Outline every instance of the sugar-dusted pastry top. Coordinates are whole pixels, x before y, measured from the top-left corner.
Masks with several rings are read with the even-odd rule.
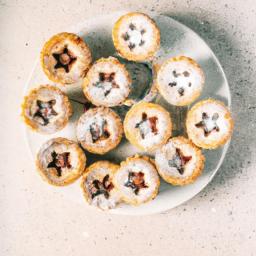
[[[179,137],[175,137],[170,139],[166,144],[156,151],[155,158],[155,163],[157,167],[159,173],[166,181],[171,183],[175,185],[182,185],[190,183],[194,181],[201,173],[203,169],[204,165],[204,157],[199,149],[194,145],[187,139],[181,136]]]
[[[74,83],[78,81],[85,76],[91,64],[92,60],[91,53],[89,48],[82,38],[74,34],[70,33],[63,32],[56,35],[49,39],[45,44],[41,52],[41,64],[44,71],[50,80],[60,83],[65,84],[69,84]]]
[[[187,105],[194,101],[201,93],[204,83],[204,74],[202,70],[198,64],[192,59],[184,56],[178,56],[180,57],[175,57],[168,60],[161,66],[157,73],[157,86],[159,91],[164,98],[171,104],[179,106]]]
[[[98,153],[105,153],[113,148],[120,142],[123,132],[123,128],[121,120],[119,116],[112,110],[108,108],[100,107],[90,109],[83,114],[79,119],[76,130],[77,138],[78,140],[84,148],[91,152]]]
[[[135,156],[129,158],[125,161],[121,163],[121,166],[117,172],[114,179],[114,183],[118,188],[124,200],[125,201],[132,204],[138,204],[146,202],[152,199],[157,195],[160,182],[157,172],[153,163],[146,157]]]
[[[119,19],[115,24],[112,33],[113,41],[116,48],[119,53],[125,58],[132,60],[143,60],[147,59],[152,56],[156,52],[159,47],[160,43],[160,32],[154,21],[150,17],[145,14],[141,13],[129,13],[119,18]]]
[[[113,57],[107,58],[102,58],[95,62],[89,71],[83,83],[83,90],[86,96],[94,105],[101,106],[115,106],[121,104],[128,97],[130,90],[131,83],[131,79],[129,74],[124,65],[120,63],[117,59]]]
[[[40,173],[48,182],[54,185],[60,185],[58,186],[66,185],[72,182],[80,176],[84,170],[86,162],[86,158],[81,148],[74,142],[70,140],[63,138],[55,138],[49,140],[42,145],[37,155],[37,166]]]
[[[197,146],[204,148],[215,148],[226,143],[231,136],[233,128],[233,121],[230,112],[226,106],[222,102],[212,99],[211,99],[201,101],[194,105],[188,113],[186,121],[186,126],[189,137]]]
[[[72,114],[72,108],[67,96],[59,89],[57,87],[48,85],[42,85],[35,89],[31,90],[27,96],[25,96],[24,101],[22,107],[22,116],[26,124],[34,130],[43,133],[50,134],[55,132],[63,128],[67,123],[69,118]]]
[[[88,203],[101,209],[104,210],[115,208],[120,201],[120,195],[113,183],[113,177],[119,166],[108,161],[98,161],[88,167],[82,179],[81,186],[85,197]]]
[[[132,107],[128,112],[125,118],[124,125],[125,132],[126,136],[131,143],[140,148],[144,150],[152,150],[156,148],[165,142],[171,135],[172,129],[172,125],[170,115],[164,108],[159,105],[151,103],[141,102]]]

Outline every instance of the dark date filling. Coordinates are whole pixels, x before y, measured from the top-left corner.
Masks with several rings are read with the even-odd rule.
[[[181,73],[177,73],[176,70],[172,70],[174,71],[172,73],[175,78],[177,78],[181,76],[188,77],[190,76],[190,73],[187,71],[185,71]],[[179,95],[182,96],[184,95],[185,89],[182,87],[181,86],[178,90]],[[168,84],[170,87],[174,87],[177,86],[177,82],[175,81],[173,81]],[[188,84],[188,87],[191,87],[192,85],[192,84],[190,81]]]
[[[112,89],[116,88],[120,88],[120,86],[116,83],[115,78],[115,74],[114,72],[110,73],[106,73],[100,72],[99,75],[99,81],[93,85],[104,90],[104,94],[106,97],[110,93]],[[111,83],[111,87],[110,88],[106,88],[104,84],[104,82],[108,82]]]
[[[132,189],[136,196],[137,194],[138,196],[139,191],[144,188],[148,188],[148,187],[145,183],[144,177],[144,173],[142,172],[129,172],[128,177],[128,181],[123,185]]]
[[[211,118],[206,114],[208,113],[203,112],[202,115],[202,121],[201,121],[194,125],[198,128],[202,128],[204,131],[204,135],[205,137],[209,136],[211,132],[215,130],[217,133],[220,130],[216,122],[218,120],[219,116],[219,114],[215,112]],[[207,122],[213,122],[213,126],[210,128],[208,127]]]
[[[90,190],[91,198],[93,199],[97,196],[103,194],[107,200],[109,197],[109,193],[114,187],[114,186],[110,180],[110,177],[108,173],[103,179],[102,182],[98,180],[97,179],[92,182],[89,189]]]
[[[181,175],[184,173],[185,166],[192,158],[192,156],[184,156],[180,149],[178,148],[176,148],[176,152],[174,156],[171,160],[168,160],[168,165],[171,167],[175,167]]]
[[[66,46],[61,53],[53,53],[52,55],[56,61],[56,63],[54,67],[55,69],[64,68],[64,69],[67,74],[70,70],[73,64],[77,59],[71,51],[70,51]]]
[[[94,143],[100,140],[108,139],[110,136],[110,134],[108,130],[108,125],[106,120],[103,120],[102,124],[101,125],[97,123],[92,123],[90,126],[90,131],[93,143]]]
[[[123,41],[128,41],[128,46],[131,51],[137,46],[143,46],[145,44],[145,40],[142,39],[143,35],[147,32],[146,31],[145,29],[141,29],[139,32],[141,36],[141,40],[140,41],[137,45],[134,43],[130,41],[131,37],[130,33],[128,32],[130,31],[128,31],[122,35],[122,38],[125,40]],[[131,31],[138,30],[134,24],[132,22],[129,26],[129,30]]]
[[[46,102],[39,100],[36,101],[37,106],[37,110],[34,114],[33,116],[34,118],[38,118],[43,121],[42,122],[41,124],[44,126],[46,126],[49,122],[49,121],[52,117],[57,115],[58,114],[53,108],[53,107],[56,103],[56,100],[51,100]]]
[[[147,122],[149,123],[149,127],[152,133],[155,135],[158,133],[157,125],[158,117],[149,117],[149,119],[147,115],[144,111],[142,114],[142,120],[134,126],[136,127],[134,128],[139,128],[140,130],[140,134],[143,140],[145,138],[146,134],[145,135],[145,131],[142,127],[143,123],[144,125],[146,121]]]
[[[73,166],[71,166],[69,158],[70,154],[69,152],[66,152],[59,154],[54,151],[53,151],[51,155],[52,157],[52,161],[48,164],[47,168],[55,168],[57,172],[57,176],[60,177],[62,174],[62,170],[63,168],[67,168],[69,169]]]

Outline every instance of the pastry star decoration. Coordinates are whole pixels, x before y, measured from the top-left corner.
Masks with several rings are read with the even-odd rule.
[[[67,47],[65,47],[62,53],[54,53],[52,54],[56,61],[56,63],[54,67],[55,69],[64,68],[64,69],[67,74],[70,70],[72,65],[76,60],[77,58],[73,56],[73,54],[69,51]]]
[[[103,181],[102,182],[97,179],[93,181],[90,187],[90,190],[92,199],[97,196],[101,194],[103,194],[107,200],[109,197],[109,193],[114,187],[112,183],[109,179],[110,177],[108,173],[103,179]]]
[[[219,114],[215,112],[211,118],[206,114],[208,113],[203,112],[202,115],[202,121],[201,121],[194,125],[198,128],[202,128],[204,131],[204,136],[206,137],[214,130],[218,132],[219,130],[219,128],[216,122],[218,120],[219,116]]]
[[[95,122],[91,124],[89,129],[90,131],[93,143],[97,142],[95,141],[106,139],[110,137],[110,134],[107,129],[107,121],[105,120],[103,120],[101,125]]]
[[[124,185],[124,186],[132,188],[133,192],[137,195],[138,195],[140,189],[149,187],[145,184],[144,175],[144,173],[142,172],[129,172],[128,176],[128,180]]]
[[[99,75],[99,80],[95,85],[95,86],[104,90],[104,95],[106,96],[110,93],[112,89],[116,88],[120,88],[118,84],[116,83],[114,79],[115,79],[115,74],[114,72],[110,73],[106,73],[100,72]]]
[[[147,132],[145,128],[145,126],[147,126],[148,125],[151,131],[154,135],[156,135],[158,131],[157,127],[156,123],[157,125],[158,118],[156,117],[148,117],[146,113],[142,113],[142,120],[134,126],[136,127],[134,128],[139,128],[142,139],[144,139]]]
[[[53,151],[51,155],[52,157],[52,161],[48,164],[47,168],[55,168],[57,172],[57,176],[59,176],[59,178],[62,174],[62,168],[66,168],[70,169],[72,167],[69,161],[69,157],[70,153],[68,152],[61,153],[59,154],[54,151]]]
[[[181,76],[185,77],[189,77],[190,75],[191,74],[187,71],[185,71],[181,73],[177,73],[176,70],[173,70],[172,73],[175,78],[177,78]],[[180,87],[179,89],[178,87],[178,92],[180,96],[183,96],[185,91],[186,90],[182,87]],[[177,82],[175,81],[173,81],[168,84],[170,87],[174,87],[177,86]],[[191,87],[192,83],[190,81],[188,84],[188,87]]]
[[[34,115],[34,117],[40,117],[38,118],[42,119],[43,123],[44,126],[48,124],[49,123],[49,119],[53,116],[56,116],[58,114],[53,108],[53,107],[56,103],[56,100],[51,100],[46,102],[39,100],[38,99],[36,103],[37,105],[37,110]]]
[[[168,161],[168,165],[171,167],[173,167],[177,168],[178,172],[182,175],[184,172],[185,165],[192,159],[192,156],[184,156],[180,149],[178,148],[176,148],[176,152],[174,156],[171,160]]]
[[[140,32],[132,22],[129,26],[129,30],[125,33],[122,36],[124,40],[125,41],[129,41],[128,46],[131,51],[136,47],[136,43],[132,40],[133,37],[137,37],[140,38],[140,39],[137,45],[141,46],[145,44],[145,40],[143,40],[143,35],[144,35],[146,31],[145,29],[141,29]]]

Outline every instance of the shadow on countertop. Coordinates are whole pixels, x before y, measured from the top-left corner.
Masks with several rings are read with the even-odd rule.
[[[232,111],[235,122],[235,128],[229,150],[221,167],[211,183],[210,187],[214,187],[232,183],[232,179],[239,177],[241,175],[248,176],[247,170],[250,165],[253,158],[252,155],[253,148],[256,143],[256,137],[251,127],[256,127],[256,102],[255,98],[256,94],[256,87],[254,83],[254,78],[252,74],[256,71],[255,69],[256,65],[252,66],[253,59],[255,59],[255,53],[249,49],[248,45],[242,45],[242,41],[237,41],[236,37],[239,33],[242,37],[242,31],[231,32],[226,30],[225,23],[219,20],[217,25],[211,24],[209,21],[200,19],[191,14],[181,14],[165,13],[163,14],[171,17],[187,26],[193,30],[203,38],[213,51],[219,60],[224,70],[228,80],[230,88],[232,101]],[[209,187],[204,190],[204,194],[209,188]]]

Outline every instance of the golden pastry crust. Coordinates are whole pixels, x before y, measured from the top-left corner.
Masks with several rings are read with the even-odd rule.
[[[23,102],[21,108],[21,116],[25,124],[33,130],[45,134],[51,134],[56,132],[64,128],[67,124],[73,112],[72,110],[72,106],[67,96],[61,90],[54,86],[48,85],[43,85],[31,90],[28,95],[24,97]],[[57,117],[55,118],[53,124],[50,119],[47,125],[43,125],[36,121],[31,113],[34,106],[35,101],[36,101],[43,96],[40,96],[43,90],[48,91],[53,94],[47,98],[50,100],[56,100],[57,97],[60,98],[60,103],[59,103],[61,110],[60,110],[62,114],[58,113]],[[51,125],[51,127],[48,126]]]
[[[188,139],[182,136],[178,136],[178,137],[171,138],[169,141],[175,142],[181,145],[182,147],[182,144],[187,145],[193,149],[195,155],[196,161],[195,168],[194,166],[192,174],[186,177],[175,177],[172,175],[168,175],[165,170],[162,170],[161,165],[163,163],[158,163],[158,161],[155,161],[156,167],[160,176],[167,182],[173,185],[176,185],[181,186],[193,183],[201,174],[202,173],[204,168],[205,158],[200,149],[196,146]]]
[[[85,95],[87,99],[97,106],[113,107],[122,104],[126,100],[130,92],[130,88],[132,81],[130,75],[125,66],[125,65],[120,63],[119,60],[113,57],[106,58],[101,58],[95,62],[88,72],[86,76],[83,81],[82,87]],[[92,81],[95,80],[95,76],[97,73],[97,78],[101,74],[105,74],[109,75],[111,73],[115,75],[119,74],[119,83],[121,82],[120,76],[125,76],[122,79],[122,84],[118,84],[114,80],[109,81],[113,86],[113,81],[119,87],[118,90],[122,93],[114,92],[117,93],[110,98],[108,97],[111,96],[112,88],[108,94],[101,100],[102,95],[93,95],[93,90],[95,86]],[[109,71],[108,74],[104,72],[104,69]],[[96,82],[105,82],[100,80]]]
[[[105,209],[113,208],[118,204],[121,202],[120,197],[118,193],[119,193],[113,184],[112,180],[115,174],[119,168],[119,165],[104,160],[102,161],[98,161],[90,165],[85,171],[82,177],[81,184],[80,184],[84,197],[88,204],[94,205],[93,204],[93,200],[91,192],[86,186],[86,183],[90,183],[89,179],[91,174],[93,176],[93,180],[98,180],[102,182],[104,178],[107,175],[109,175],[108,184],[112,183],[111,188],[109,191],[106,189],[108,192],[109,196],[110,197],[114,195],[115,196],[114,201],[114,205],[111,205],[105,208],[98,204],[100,203],[98,201],[95,206],[102,210],[107,210]],[[99,170],[103,169],[105,170],[104,174],[103,172],[99,173],[96,173],[97,169]]]
[[[157,72],[156,86],[159,92],[164,98],[166,101],[173,105],[179,106],[183,106],[191,104],[194,101],[199,97],[202,91],[205,81],[205,77],[204,73],[202,69],[196,61],[189,57],[183,56],[179,56],[168,59],[161,66]],[[175,94],[173,92],[171,96],[170,96],[167,89],[165,84],[163,82],[160,82],[162,73],[163,73],[167,66],[171,63],[177,62],[181,62],[181,61],[185,62],[193,68],[197,73],[200,79],[200,84],[196,84],[197,88],[194,88],[194,91],[190,91],[188,96],[186,97],[181,97],[178,99],[173,98]],[[186,91],[188,87],[181,93],[189,93]]]
[[[198,146],[199,147],[206,149],[215,149],[223,145],[231,138],[233,130],[234,124],[234,122],[232,118],[231,113],[223,102],[213,99],[209,98],[209,99],[201,101],[195,104],[189,111],[187,115],[186,122],[186,128],[188,136],[194,144]],[[220,109],[225,112],[223,119],[226,124],[224,128],[228,130],[221,137],[215,140],[213,138],[211,141],[207,139],[211,136],[211,135],[202,139],[199,138],[202,137],[202,134],[199,134],[198,130],[194,128],[197,123],[195,114],[199,108],[205,107],[205,106],[209,104],[213,104],[223,109]],[[203,129],[200,130],[203,132]]]
[[[146,60],[152,57],[160,47],[160,31],[156,24],[154,20],[153,20],[147,15],[143,13],[135,12],[131,12],[120,17],[115,24],[112,30],[112,37],[114,45],[118,53],[123,57],[129,60],[134,61],[141,61]],[[155,41],[147,51],[140,54],[138,53],[136,54],[129,50],[129,48],[121,43],[120,38],[120,33],[122,33],[122,25],[128,20],[134,18],[140,18],[140,17],[144,19],[148,24],[151,28],[153,34],[151,40]]]
[[[120,118],[112,109],[108,108],[101,107],[97,107],[88,110],[78,119],[76,134],[77,132],[77,138],[83,148],[92,153],[99,154],[104,154],[117,147],[120,142],[122,138],[123,132],[123,127],[122,122]],[[106,129],[109,135],[101,139],[102,136],[98,135],[99,139],[98,138],[94,143],[93,139],[93,135],[91,132],[91,126],[95,121],[95,117],[97,121],[96,123],[99,129],[100,124],[98,122],[102,122],[106,119]],[[103,130],[102,133],[104,132],[104,128]]]
[[[162,145],[166,143],[167,140],[171,137],[172,133],[172,123],[170,113],[161,106],[157,104],[145,102],[140,102],[136,104],[127,112],[127,113],[124,120],[124,130],[126,138],[129,140],[131,144],[132,144],[141,150],[148,151],[152,151],[158,148]],[[162,115],[164,120],[159,121],[159,125],[160,124],[164,121],[166,122],[164,129],[165,129],[164,133],[160,139],[159,137],[159,142],[157,142],[150,146],[142,145],[140,131],[134,125],[133,129],[129,123],[133,120],[134,116],[140,115],[141,113],[150,111],[153,110]]]
[[[62,84],[70,84],[74,83],[78,81],[85,76],[92,62],[92,58],[90,50],[87,44],[78,36],[72,33],[63,32],[53,36],[44,44],[40,57],[42,69],[49,79],[55,82]],[[68,66],[69,72],[65,71],[65,68],[54,68],[58,63],[56,57],[54,57],[54,53],[60,56],[59,57],[63,56],[64,49],[68,49],[67,53],[64,57],[69,59],[68,64],[60,59],[58,59],[62,61],[60,65]],[[68,48],[72,48],[72,51],[70,53]],[[67,59],[64,60],[67,61]]]
[[[74,141],[64,138],[59,137],[55,138],[49,140],[42,145],[37,155],[36,160],[36,166],[39,173],[43,179],[50,184],[56,186],[65,186],[71,184],[81,176],[85,169],[86,163],[86,157],[83,151]],[[48,167],[49,163],[51,162],[49,158],[49,153],[55,151],[54,147],[58,147],[62,148],[65,147],[64,152],[72,153],[72,157],[76,159],[75,160],[76,166],[71,166],[69,171],[65,176],[67,177],[63,177],[57,175],[57,169],[54,167]],[[63,151],[63,148],[58,150]],[[69,161],[72,162],[72,159]]]
[[[136,206],[146,203],[152,200],[157,196],[159,189],[160,185],[160,181],[155,165],[154,161],[150,158],[146,156],[142,156],[137,154],[136,155],[129,157],[124,161],[120,163],[120,167],[117,171],[113,181],[115,185],[120,192],[122,199],[125,203],[130,204]],[[153,179],[155,188],[154,189],[151,193],[149,197],[143,200],[141,200],[138,198],[131,198],[123,193],[122,192],[122,187],[120,183],[117,179],[117,175],[120,169],[124,168],[128,164],[131,162],[135,161],[136,162],[137,160],[141,160],[151,165],[151,166],[154,171],[153,170],[154,174],[153,176],[152,173],[150,178]]]

